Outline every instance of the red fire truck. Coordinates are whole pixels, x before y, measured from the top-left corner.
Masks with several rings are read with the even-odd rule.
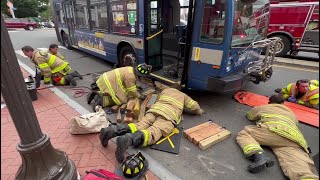
[[[278,46],[276,56],[285,56],[288,52],[292,55],[296,55],[300,51],[319,53],[319,0],[300,0],[296,1],[288,0],[271,0],[270,23],[269,21],[268,37],[279,37],[283,40]]]

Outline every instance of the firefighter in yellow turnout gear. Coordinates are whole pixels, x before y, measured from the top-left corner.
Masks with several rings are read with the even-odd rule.
[[[108,141],[112,138],[118,136],[117,140],[117,144],[116,157],[119,163],[124,160],[124,152],[131,146],[139,147],[151,145],[155,143],[163,136],[167,136],[172,132],[176,125],[180,123],[182,114],[184,109],[187,109],[193,113],[199,115],[203,114],[204,111],[200,108],[199,104],[187,95],[173,88],[169,88],[162,91],[157,102],[150,108],[140,122],[136,123],[124,124],[120,124],[112,125],[108,127],[101,130],[100,137],[101,142],[104,147],[108,146]]]
[[[252,125],[246,126],[243,130],[239,132],[236,138],[238,144],[239,144],[247,158],[254,162],[247,167],[250,173],[258,173],[265,169],[273,166],[274,162],[264,155],[264,152],[261,146],[269,146],[276,155],[284,174],[292,180],[317,180],[318,176],[313,172],[316,172],[313,160],[310,157],[310,150],[304,137],[298,128],[298,121],[294,113],[283,104],[285,100],[283,99],[282,95],[274,95],[270,97],[268,105],[256,107],[247,113],[247,118],[252,121],[257,121],[257,125]]]
[[[64,56],[60,53],[58,52],[59,46],[56,44],[50,44],[49,46],[48,53],[49,53],[53,55],[54,55],[62,60],[65,60]]]
[[[92,103],[93,110],[98,105],[105,107],[116,105],[120,106],[121,105],[128,102],[128,98],[143,98],[138,91],[137,84],[138,75],[148,75],[151,71],[151,66],[144,64],[136,66],[136,70],[132,67],[126,67],[118,68],[114,70],[110,71],[104,73],[97,79],[96,84],[99,90],[100,91],[93,91],[87,96],[87,100],[88,104]]]
[[[76,86],[77,84],[75,80],[76,76],[82,79],[82,77],[77,71],[71,72],[72,71],[70,65],[69,67],[69,63],[63,60],[56,56],[44,51],[34,51],[34,49],[30,46],[25,46],[21,49],[25,55],[30,58],[33,63],[38,66],[41,71],[41,72],[44,77],[44,83],[47,84],[51,83],[51,82],[55,85],[67,85],[72,84],[70,85]]]
[[[281,93],[287,101],[296,103],[309,107],[317,109],[319,109],[319,82],[316,80],[311,80],[310,82],[307,80],[300,80],[296,82],[298,83],[292,83],[290,84],[286,87],[281,90]]]

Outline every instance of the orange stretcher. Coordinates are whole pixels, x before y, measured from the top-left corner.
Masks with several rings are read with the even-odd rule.
[[[314,109],[310,108],[297,104],[289,102],[285,102],[285,105],[293,111],[296,115],[299,121],[316,127],[319,127],[319,110]],[[268,104],[269,98],[266,96],[244,91],[235,94],[234,97],[239,103],[254,107]]]

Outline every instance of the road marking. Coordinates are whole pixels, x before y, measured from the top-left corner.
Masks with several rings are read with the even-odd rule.
[[[68,50],[66,47],[62,46],[57,46],[62,49]]]
[[[17,50],[14,52],[25,58],[27,58],[27,56],[25,56],[22,50]]]
[[[18,31],[10,31],[10,30],[7,32],[11,33],[20,32]]]
[[[303,68],[292,67],[280,65],[273,65],[274,67],[283,68],[289,69],[302,71],[311,72],[319,73],[319,70],[314,70]]]

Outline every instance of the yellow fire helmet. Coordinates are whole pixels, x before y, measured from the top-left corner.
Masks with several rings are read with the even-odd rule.
[[[126,178],[127,179],[138,180],[142,178],[146,173],[149,167],[148,161],[146,159],[142,154],[141,152],[137,152],[139,153],[128,156],[127,157],[124,162],[120,164],[121,165],[117,167],[115,172],[116,174]]]

